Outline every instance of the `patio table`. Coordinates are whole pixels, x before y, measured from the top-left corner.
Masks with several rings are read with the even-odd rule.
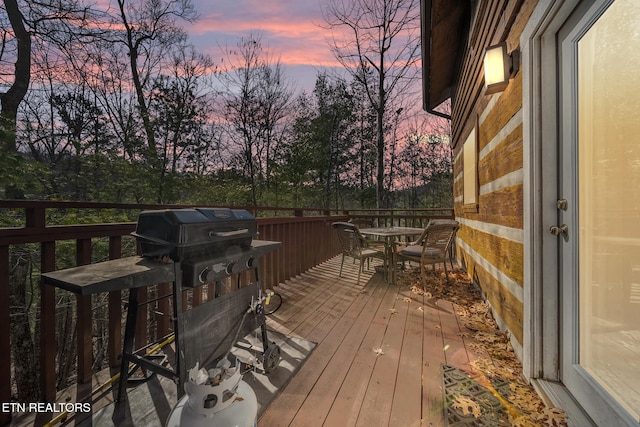
[[[419,236],[423,233],[424,228],[407,227],[399,226],[392,226],[388,227],[383,227],[363,228],[359,229],[360,233],[367,236],[374,236],[382,238],[385,243],[385,263],[384,268],[387,274],[387,281],[390,283],[395,284],[395,268],[390,267],[395,265],[394,243],[399,237],[406,236],[406,237]]]

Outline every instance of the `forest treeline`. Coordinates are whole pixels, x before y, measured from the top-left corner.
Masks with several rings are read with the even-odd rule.
[[[16,112],[15,135],[3,136],[0,182],[5,198],[224,205],[311,206],[321,208],[364,207],[428,207],[451,206],[451,164],[447,121],[415,110],[420,103],[414,91],[385,94],[382,127],[377,124],[378,109],[366,97],[381,88],[362,76],[374,75],[377,69],[369,64],[342,78],[320,70],[312,92],[299,91],[259,34],[249,34],[231,46],[221,46],[213,57],[194,50],[183,28],[198,17],[190,2],[182,0],[117,0],[114,7],[99,9],[101,2],[90,6],[72,0],[48,4],[27,1],[18,3],[25,27],[30,33],[30,85]],[[20,54],[19,42],[8,37],[0,58],[5,88],[18,79],[12,68]],[[377,175],[381,148],[376,142],[381,131],[384,143],[383,175]],[[13,32],[8,6],[1,24],[6,34]],[[377,177],[382,176],[384,195],[376,195]]]

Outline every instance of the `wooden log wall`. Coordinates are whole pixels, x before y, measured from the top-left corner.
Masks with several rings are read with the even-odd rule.
[[[454,202],[456,219],[462,224],[457,237],[458,257],[482,289],[501,327],[509,331],[514,348],[518,354],[522,355],[524,297],[523,156],[522,73],[518,72],[503,92],[490,95],[484,95],[483,53],[486,47],[506,40],[509,53],[518,49],[520,35],[536,4],[535,0],[491,0],[480,2],[471,19],[470,37],[464,55],[457,87],[452,104],[452,120],[454,155]],[[474,128],[477,133],[477,175],[478,190],[477,209],[465,209],[463,197],[463,144]]]

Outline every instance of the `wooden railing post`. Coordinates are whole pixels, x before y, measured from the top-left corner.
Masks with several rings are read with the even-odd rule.
[[[25,209],[25,219],[26,227],[33,228],[44,228],[46,225],[46,209],[43,207],[33,207]]]

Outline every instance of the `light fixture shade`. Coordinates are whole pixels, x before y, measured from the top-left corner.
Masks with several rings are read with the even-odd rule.
[[[506,88],[509,82],[511,67],[511,59],[507,52],[507,47],[505,42],[492,46],[486,48],[484,58],[484,73],[486,94],[490,94],[502,91]]]

